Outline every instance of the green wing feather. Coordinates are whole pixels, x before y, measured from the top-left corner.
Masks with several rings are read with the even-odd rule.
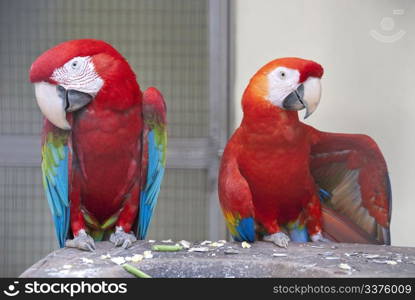
[[[64,247],[67,237],[69,229],[70,212],[68,192],[69,156],[69,147],[68,145],[69,133],[54,127],[46,121],[44,129],[44,135],[42,147],[42,162],[41,166],[42,172],[43,185],[51,212],[55,227],[56,234],[60,247]]]
[[[157,201],[165,171],[166,165],[167,133],[166,122],[166,108],[164,100],[160,92],[154,88],[150,88],[144,93],[143,102],[143,117],[144,121],[143,146],[143,153],[142,162],[144,171],[142,175],[142,189],[140,195],[140,207],[137,233],[140,239],[145,239]]]

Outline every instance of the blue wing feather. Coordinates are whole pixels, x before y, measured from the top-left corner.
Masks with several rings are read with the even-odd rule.
[[[54,223],[55,231],[60,247],[64,247],[67,237],[69,229],[70,211],[68,195],[68,146],[65,144],[54,143],[46,141],[43,146],[42,153],[44,162],[42,162],[43,183],[47,199]],[[63,147],[62,150],[63,156],[59,155],[59,151],[58,147]],[[53,133],[52,135],[48,135],[46,139],[54,139]]]
[[[292,241],[297,242],[301,242],[301,243],[310,241],[310,239],[309,235],[305,226],[300,224],[299,220],[297,220],[291,224],[288,224],[287,228],[289,232]],[[332,195],[327,190],[320,188],[318,192],[319,193],[320,201],[324,204],[327,200],[331,199]]]
[[[163,152],[163,148],[157,144],[154,130],[150,130],[147,136],[148,150],[148,165],[146,179],[146,184],[141,193],[140,204],[138,228],[138,235],[140,239],[145,239],[153,214],[157,201],[165,169],[162,162]]]
[[[240,242],[244,241],[253,242],[255,241],[255,223],[253,217],[248,217],[250,218],[244,218],[240,220],[238,226],[236,226],[236,232],[240,235],[238,236],[234,236],[235,240]]]

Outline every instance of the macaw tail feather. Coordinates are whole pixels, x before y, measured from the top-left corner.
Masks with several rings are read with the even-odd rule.
[[[84,219],[86,224],[88,234],[96,241],[101,241],[110,236],[110,234],[114,232],[115,225],[118,218],[118,213],[110,217],[101,224],[100,223],[95,217],[91,215],[84,211],[83,214]]]

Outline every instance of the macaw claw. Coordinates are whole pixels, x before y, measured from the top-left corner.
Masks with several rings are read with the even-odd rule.
[[[314,242],[332,242],[328,239],[324,238],[322,234],[321,233],[321,232],[315,234],[310,236],[311,241]]]
[[[127,233],[121,228],[123,227],[116,227],[116,231],[110,236],[110,240],[115,246],[116,247],[120,246],[125,249],[129,248],[132,244],[133,242],[137,241],[137,239],[133,233]]]
[[[77,236],[73,237],[75,238],[71,240],[66,240],[65,245],[66,247],[77,248],[81,250],[94,252],[95,250],[95,246],[93,238],[86,233],[85,230],[80,230]]]
[[[281,232],[279,232],[269,235],[265,235],[263,238],[264,241],[272,242],[276,245],[283,248],[287,248],[290,239],[285,233]]]

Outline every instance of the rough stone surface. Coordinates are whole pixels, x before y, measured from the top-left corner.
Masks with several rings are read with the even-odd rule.
[[[271,243],[259,242],[252,244],[250,248],[243,248],[240,243],[228,242],[222,246],[215,247],[208,244],[194,243],[191,247],[206,247],[210,250],[206,252],[190,252],[186,249],[178,252],[158,252],[152,251],[153,258],[146,258],[138,262],[128,262],[153,277],[303,277],[415,277],[415,248],[396,247],[354,244],[316,243],[299,244],[291,243],[287,249],[279,248]],[[152,243],[145,241],[138,241],[129,249],[115,248],[111,242],[102,242],[96,243],[96,252],[92,253],[68,248],[56,250],[36,263],[24,272],[20,277],[134,277],[110,259],[116,257],[131,257],[135,254],[141,254],[145,251],[150,250],[153,244],[173,244],[159,241]],[[101,258],[108,253],[112,258]]]

